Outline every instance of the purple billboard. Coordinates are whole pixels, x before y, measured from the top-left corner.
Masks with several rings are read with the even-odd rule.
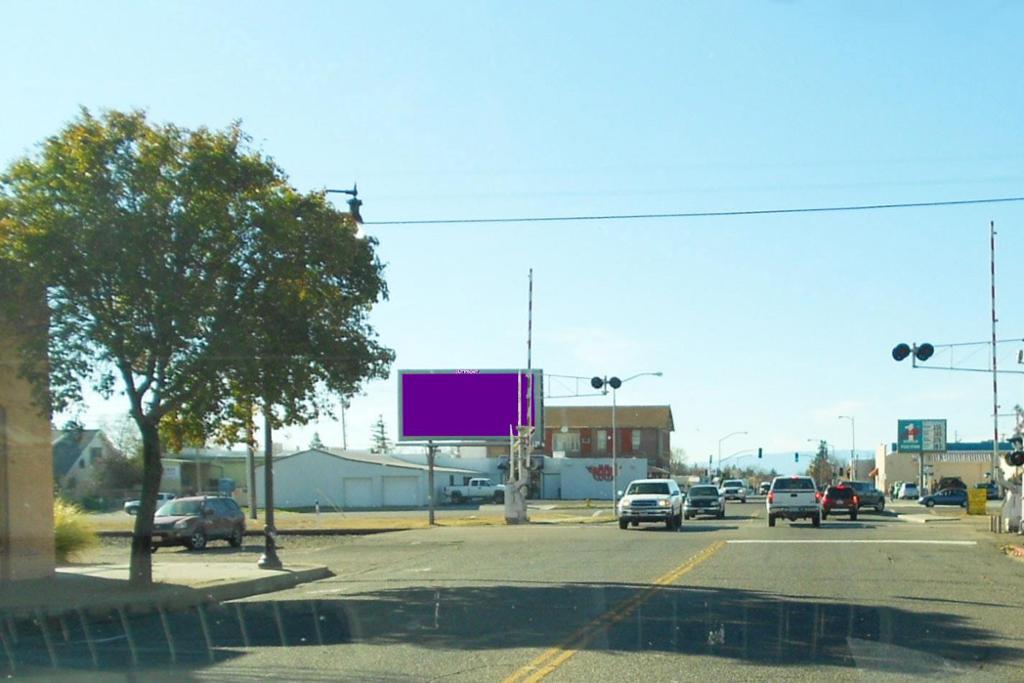
[[[524,423],[529,423],[532,410],[536,427],[535,438],[542,439],[543,394],[541,370],[399,370],[399,441],[467,441],[471,442],[506,441],[515,432],[520,415]]]

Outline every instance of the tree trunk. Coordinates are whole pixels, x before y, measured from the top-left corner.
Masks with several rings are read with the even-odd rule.
[[[152,585],[152,541],[153,523],[157,496],[162,476],[162,467],[158,427],[154,424],[147,421],[139,423],[143,444],[143,478],[139,509],[136,516],[132,542],[130,564],[130,586],[137,588],[144,588]]]

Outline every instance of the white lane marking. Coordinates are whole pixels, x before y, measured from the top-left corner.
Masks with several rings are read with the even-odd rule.
[[[802,540],[768,539],[763,540],[749,539],[739,539],[737,540],[728,540],[726,544],[849,544],[853,543],[866,544],[905,544],[971,546],[978,545],[976,541],[921,540],[849,539],[816,539]]]

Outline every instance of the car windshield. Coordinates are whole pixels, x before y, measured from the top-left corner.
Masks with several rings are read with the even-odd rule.
[[[1021,527],[1024,420],[1024,165],[1024,0],[387,1],[25,0],[0,3],[3,111],[0,121],[0,674],[53,680],[612,681],[1024,679],[1024,536]]]
[[[802,478],[780,478],[775,481],[773,488],[777,491],[783,490],[788,491],[812,491],[816,489],[814,481],[810,479]]]
[[[641,482],[631,484],[627,491],[627,495],[652,494],[669,494],[669,487],[667,483],[654,482],[648,483]]]
[[[200,514],[202,507],[201,501],[182,501],[174,500],[166,503],[157,510],[156,516],[191,516]]]
[[[689,491],[689,495],[691,498],[696,497],[717,497],[719,493],[715,487],[709,486],[700,486],[696,487],[692,487]]]

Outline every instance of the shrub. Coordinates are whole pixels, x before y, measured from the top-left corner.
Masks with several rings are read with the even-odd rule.
[[[54,514],[55,548],[58,562],[65,562],[80,552],[97,545],[99,541],[98,536],[87,519],[87,515],[76,505],[57,497],[54,502]]]

